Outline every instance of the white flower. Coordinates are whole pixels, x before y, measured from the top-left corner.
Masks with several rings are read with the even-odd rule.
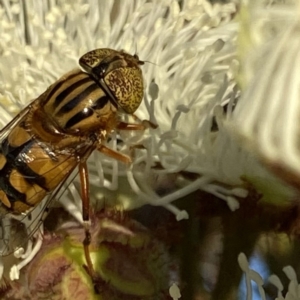
[[[103,2],[59,2],[57,6],[49,7],[29,1],[24,4],[3,8],[2,12],[3,22],[7,25],[2,27],[4,37],[10,36],[2,47],[5,54],[0,62],[2,93],[8,96],[15,105],[10,110],[15,111],[42,92],[47,86],[62,74],[73,67],[79,55],[93,48],[102,47],[122,48],[131,53],[137,51],[142,59],[150,62],[143,67],[146,86],[145,101],[136,114],[142,119],[149,119],[159,125],[158,130],[152,130],[143,136],[141,141],[148,150],[147,155],[141,151],[137,154],[133,168],[127,172],[130,185],[139,197],[133,202],[133,195],[123,198],[124,208],[149,203],[156,205],[163,205],[177,214],[178,219],[187,217],[186,213],[178,211],[171,202],[199,188],[212,193],[228,202],[234,210],[238,205],[234,197],[245,197],[247,193],[243,188],[240,176],[244,174],[243,165],[244,158],[235,157],[239,149],[222,128],[222,117],[218,116],[219,132],[211,134],[212,118],[215,113],[215,107],[228,102],[234,95],[233,88],[235,84],[233,77],[236,66],[234,42],[237,30],[237,23],[230,21],[237,7],[232,3],[225,5],[212,5],[205,1],[188,1],[183,3],[181,8],[177,1],[124,1],[118,7],[113,1]],[[91,183],[98,185],[101,177],[103,186],[113,189],[119,188],[117,176],[124,174],[116,162],[112,162],[101,155],[102,165],[96,157],[96,164],[91,165]],[[162,198],[157,195],[153,183],[158,175],[178,173],[182,170],[196,174],[200,177],[194,183],[180,177],[181,188]],[[106,179],[102,172],[114,174],[111,182]],[[151,168],[158,162],[164,169],[155,171]],[[128,145],[136,143],[136,136],[131,139],[127,138]],[[218,186],[215,182],[229,184],[228,188]],[[3,100],[5,106],[6,96]]]
[[[300,24],[299,19],[299,6],[292,5],[294,1],[286,1],[286,3],[268,7],[257,3],[252,3],[244,7],[242,29],[240,39],[243,50],[242,56],[243,68],[240,77],[244,90],[239,100],[230,123],[232,130],[244,144],[245,149],[254,153],[269,169],[286,182],[299,190],[299,179],[300,169],[298,148],[299,140],[298,136],[299,94],[299,61],[299,55],[300,45],[298,40]],[[276,300],[285,300],[300,299],[300,287],[295,270],[291,266],[287,266],[282,269],[289,280],[288,290],[285,295],[284,286],[277,275],[271,275],[268,280],[277,287],[278,291]],[[246,276],[247,292],[247,299],[252,299],[252,288],[249,282],[252,280],[257,283],[261,298],[265,300],[265,293],[262,287],[263,281],[258,273],[250,269],[245,255],[241,253],[238,258],[239,264]],[[272,184],[272,189],[276,192],[276,187]]]
[[[271,275],[269,278],[270,283],[274,284],[277,287],[278,291],[278,295],[276,299],[274,300],[296,300],[300,298],[300,285],[298,282],[297,276],[295,271],[292,266],[287,266],[283,268],[283,271],[289,280],[288,290],[285,296],[282,295],[283,287],[283,285],[277,275]]]
[[[289,280],[288,290],[283,297],[283,292],[284,288],[282,283],[278,276],[273,274],[267,280],[276,287],[278,291],[277,296],[275,300],[296,300],[300,298],[300,285],[298,282],[297,276],[295,271],[292,266],[287,266],[283,268],[283,270]],[[262,277],[256,272],[250,268],[249,269],[249,264],[247,259],[244,253],[240,253],[238,257],[238,261],[239,265],[243,272],[246,278],[247,292],[247,300],[252,300],[252,294],[253,296],[252,290],[251,281],[255,282],[258,287],[259,295],[262,300],[266,300],[265,290],[264,292],[263,285],[264,283]]]
[[[261,276],[256,272],[253,270],[249,268],[249,264],[247,259],[244,253],[240,253],[238,257],[238,262],[240,267],[244,273],[246,278],[247,294],[247,300],[252,300],[252,292],[251,281],[253,281],[257,284],[259,292],[259,294],[262,300],[266,300],[266,298],[264,290],[262,286],[263,286],[263,280]]]
[[[253,18],[247,24],[241,39],[250,36],[244,67],[241,79],[247,86],[238,103],[233,118],[235,130],[243,139],[247,147],[258,154],[266,165],[279,177],[299,189],[300,159],[298,148],[299,141],[298,126],[298,117],[300,109],[299,102],[299,96],[300,74],[299,70],[300,62],[298,36],[300,32],[299,13],[291,6],[286,5],[269,9],[261,7],[250,10],[249,15]]]

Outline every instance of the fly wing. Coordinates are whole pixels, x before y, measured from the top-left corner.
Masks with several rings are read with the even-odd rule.
[[[22,119],[27,115],[31,108],[31,105],[30,105],[26,107],[17,115],[4,127],[0,130],[0,141],[7,137],[10,132],[20,121]]]
[[[32,108],[45,97],[47,91],[22,111],[7,125],[0,132],[0,256],[9,255],[19,248],[24,248],[29,240],[40,227],[54,199],[60,196],[66,189],[65,185],[73,172],[78,165],[78,156],[87,158],[94,148],[92,144],[82,145],[81,150],[66,149],[61,151],[57,150],[51,145],[51,141],[46,143],[30,133],[24,126]]]
[[[22,126],[23,122],[26,118],[27,110],[11,123],[13,127],[11,130],[8,125],[3,132],[0,144],[0,222],[2,226],[2,235],[0,234],[0,255],[9,255],[17,249],[26,245],[27,241],[31,238],[42,223],[53,201],[61,192],[64,185],[78,164],[77,156],[72,149],[61,151],[55,150],[50,143],[45,143],[28,134]],[[87,145],[84,149],[91,149]]]
[[[70,173],[66,176],[63,179],[60,183],[52,192],[48,193],[44,199],[33,208],[19,215],[14,215],[10,213],[4,214],[0,212],[0,256],[6,256],[11,254],[20,248],[26,248],[28,241],[31,240],[34,235],[43,223],[51,208],[54,200],[59,198],[67,190],[68,186],[72,180],[67,180],[71,177],[72,179],[76,176],[77,172],[73,172],[77,166],[77,164],[74,164]],[[35,195],[32,197],[36,197],[39,195]],[[40,193],[38,190],[36,194]]]

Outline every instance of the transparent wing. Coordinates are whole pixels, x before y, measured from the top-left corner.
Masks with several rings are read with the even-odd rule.
[[[64,177],[60,184],[51,192],[39,203],[33,208],[29,210],[25,213],[20,215],[13,215],[9,213],[3,214],[1,216],[0,223],[1,221],[0,242],[0,256],[6,256],[11,254],[20,248],[26,248],[29,240],[34,236],[35,232],[39,229],[49,212],[53,204],[54,200],[59,198],[66,190],[71,181],[68,181],[71,175],[72,180],[77,174],[77,172],[73,172],[76,168],[78,164],[74,164],[71,171],[69,175]]]
[[[27,142],[16,147],[11,146],[9,139],[13,142],[19,138],[14,136],[16,131],[10,131],[14,128],[18,127],[25,118],[31,107],[27,107],[4,128],[0,133],[0,137],[2,166],[0,170],[0,223],[1,227],[0,234],[0,256],[4,256],[13,253],[16,249],[25,247],[28,241],[38,229],[43,222],[55,198],[59,197],[67,187],[63,186],[78,165],[78,161],[74,153],[65,151],[62,153],[58,152],[34,138],[29,139]],[[91,149],[88,145],[85,149]]]
[[[22,118],[27,115],[31,108],[31,105],[30,105],[26,107],[17,115],[4,127],[0,130],[0,141],[7,137],[12,128],[14,128],[15,125],[19,123]]]

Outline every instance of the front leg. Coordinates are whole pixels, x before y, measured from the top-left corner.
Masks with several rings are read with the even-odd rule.
[[[134,119],[140,123],[133,123],[119,122],[117,126],[117,129],[120,130],[144,130],[148,128],[156,129],[159,126],[155,124],[148,120],[141,120],[135,115],[133,114],[131,115]]]

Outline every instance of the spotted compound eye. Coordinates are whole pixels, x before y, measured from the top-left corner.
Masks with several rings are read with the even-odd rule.
[[[126,113],[130,114],[134,113],[141,103],[143,96],[143,79],[140,67],[143,63],[139,59],[137,55],[131,55],[124,52],[121,52],[110,49],[96,49],[85,54],[80,58],[79,63],[85,71],[94,77],[104,89],[112,99],[111,100]]]

